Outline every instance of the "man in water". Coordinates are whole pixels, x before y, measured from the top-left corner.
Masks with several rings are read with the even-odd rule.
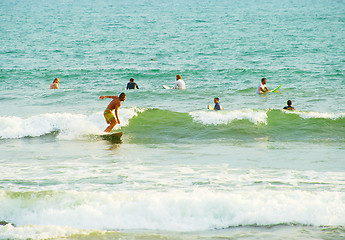
[[[259,84],[256,92],[257,94],[261,94],[269,92],[268,88],[266,86],[267,80],[266,78],[262,78],[261,81],[262,82]]]
[[[174,89],[186,89],[185,84],[185,83],[182,79],[181,75],[176,75],[176,83],[174,87]]]
[[[286,106],[282,109],[289,110],[295,110],[294,106],[293,108],[292,105],[292,101],[290,100],[288,100],[287,103],[288,106]]]
[[[130,89],[139,89],[138,85],[135,83],[134,82],[134,78],[131,78],[128,83],[127,86],[127,90]]]
[[[220,104],[219,102],[219,98],[217,97],[215,98],[214,99],[214,104],[215,102],[214,110],[223,110],[223,108]]]
[[[116,124],[120,124],[120,121],[118,117],[118,109],[119,109],[121,105],[121,101],[125,101],[126,97],[126,93],[122,93],[118,96],[101,96],[98,98],[102,99],[107,98],[111,98],[113,99],[109,104],[104,112],[104,116],[107,123],[110,124],[104,131],[109,133],[114,127]],[[114,115],[111,110],[115,110],[115,117]],[[116,120],[115,118],[116,115]]]
[[[58,89],[59,79],[57,78],[55,78],[53,82],[53,83],[50,84],[50,89]]]

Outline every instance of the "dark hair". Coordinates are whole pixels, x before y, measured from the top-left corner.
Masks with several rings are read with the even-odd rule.
[[[122,98],[126,97],[126,94],[122,92],[119,96],[120,99],[124,99]]]
[[[262,78],[261,81],[262,83],[264,80],[268,80],[266,78]]]
[[[292,101],[290,100],[288,100],[287,103],[288,106],[291,106],[292,105]]]
[[[219,98],[217,97],[213,98],[219,101]]]
[[[130,78],[130,82],[134,82],[134,78]]]

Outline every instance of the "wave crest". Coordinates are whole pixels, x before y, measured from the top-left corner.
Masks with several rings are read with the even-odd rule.
[[[235,120],[247,120],[255,124],[263,124],[267,125],[267,111],[257,111],[250,109],[243,109],[245,110],[223,111],[205,111],[191,112],[190,115],[193,119],[195,121],[203,124],[208,125],[228,124]]]

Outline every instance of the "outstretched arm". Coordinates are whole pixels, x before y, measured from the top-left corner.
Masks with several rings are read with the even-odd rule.
[[[101,99],[108,98],[114,98],[116,96],[100,96],[99,98]]]

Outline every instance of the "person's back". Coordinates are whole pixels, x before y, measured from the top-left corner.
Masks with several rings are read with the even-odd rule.
[[[127,90],[130,89],[139,89],[138,85],[137,84],[133,82],[129,82],[127,85]]]
[[[293,108],[292,105],[292,101],[290,100],[288,100],[287,103],[288,106],[286,106],[282,109],[287,110],[295,110],[294,106]]]
[[[185,84],[185,82],[181,79],[177,81],[175,85],[175,88],[178,89],[186,89]]]
[[[134,84],[134,80],[135,79],[131,78],[128,83],[127,86],[127,90],[130,89],[139,89],[138,85],[135,83]]]

